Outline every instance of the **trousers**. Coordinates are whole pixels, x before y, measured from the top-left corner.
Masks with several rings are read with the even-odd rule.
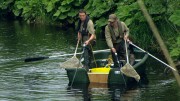
[[[118,68],[116,67],[122,68],[120,67],[119,66],[119,65],[117,61],[119,60],[126,60],[126,54],[125,45],[125,41],[123,40],[118,43],[113,43],[113,45],[116,50],[117,54],[117,58],[116,59],[115,53],[111,51],[112,57],[114,64],[114,68]],[[128,53],[131,53],[128,55],[130,62],[130,64],[133,65],[135,61],[134,51],[132,46],[130,44],[128,48]],[[125,65],[120,61],[120,66],[123,65]]]
[[[88,70],[91,68],[92,59],[93,55],[92,49],[90,45],[88,45],[82,48],[85,48],[83,49],[83,53],[84,63],[83,64],[85,69]]]

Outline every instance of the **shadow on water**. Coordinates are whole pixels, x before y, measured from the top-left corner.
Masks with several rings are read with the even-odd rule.
[[[93,100],[100,101],[133,101],[134,97],[135,97],[140,93],[140,89],[148,84],[148,80],[145,74],[143,78],[138,84],[137,82],[133,82],[127,85],[128,86],[122,85],[115,85],[101,84],[97,83],[83,84],[73,84],[72,87],[70,83],[69,82],[67,89],[67,93],[71,95],[68,96],[72,96],[73,95],[74,97],[81,96],[83,101],[95,101]]]

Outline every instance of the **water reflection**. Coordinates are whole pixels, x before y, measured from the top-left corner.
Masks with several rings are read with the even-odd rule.
[[[163,76],[164,65],[150,58],[149,59],[146,64],[147,73],[147,77],[149,80],[149,84],[147,79],[142,78],[140,84],[133,85],[128,85],[128,87],[124,87],[123,85],[104,85],[94,84],[84,85],[82,84],[74,85],[70,88],[68,88],[68,79],[65,70],[59,67],[59,63],[60,64],[70,57],[59,57],[36,62],[24,63],[24,59],[28,57],[39,56],[54,56],[69,53],[73,53],[76,45],[76,34],[70,29],[66,31],[61,30],[61,28],[53,26],[33,25],[29,25],[22,22],[13,22],[1,21],[0,26],[0,100],[5,101],[84,101],[148,101],[167,101],[178,101],[180,98],[180,91],[176,85],[174,78],[168,77]],[[98,39],[97,44],[93,49],[102,49],[107,48],[105,44],[105,40]]]
[[[68,94],[71,94],[68,96],[73,96],[78,98],[78,96],[79,96],[83,97],[82,101],[132,101],[141,93],[140,88],[141,87],[144,85],[147,85],[148,81],[147,83],[148,80],[145,80],[145,79],[148,79],[144,77],[144,81],[141,81],[141,83],[133,83],[126,86],[127,85],[116,85],[100,84],[96,83],[84,84],[73,84],[71,87],[71,84],[68,85],[67,90]]]

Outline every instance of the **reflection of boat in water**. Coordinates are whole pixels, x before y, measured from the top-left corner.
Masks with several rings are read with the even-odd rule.
[[[88,89],[89,88],[108,88],[108,84],[104,83],[89,83]]]
[[[95,60],[96,62],[92,63],[93,67],[96,67],[91,70],[88,72],[83,68],[66,68],[67,73],[69,80],[69,82],[78,83],[100,83],[117,84],[124,84],[128,83],[132,81],[134,81],[134,79],[121,74],[120,71],[121,70],[117,67],[115,67],[111,66],[110,68],[106,68],[107,62],[108,57],[109,59],[109,55],[111,55],[110,51],[102,51],[104,52],[94,53]],[[135,51],[135,57],[140,59],[136,59],[134,64],[133,66],[135,70],[136,70],[139,75],[144,74],[145,70],[145,66],[143,66],[148,56],[146,53],[138,51]],[[98,69],[101,71],[94,71],[92,70],[94,69]],[[95,63],[96,63],[97,66],[95,66]],[[96,68],[99,67],[102,67],[100,68]],[[122,59],[121,61],[123,61]]]
[[[141,94],[141,93],[140,89],[136,88],[138,89],[130,90],[127,91],[121,95],[120,101],[134,101],[135,98],[140,94]]]
[[[75,83],[67,90],[69,94],[67,95],[71,96],[71,95],[76,98],[78,98],[75,100],[79,101],[77,99],[80,99],[84,101],[133,101],[133,99],[137,97],[141,92],[138,87],[140,86],[137,84],[130,84],[125,87],[125,85],[119,85],[121,84],[116,85],[112,84],[114,85],[105,84],[93,83],[86,84],[88,83],[83,84],[81,83],[79,84]],[[148,82],[141,81],[142,85],[146,84]],[[70,83],[69,85],[71,85]]]

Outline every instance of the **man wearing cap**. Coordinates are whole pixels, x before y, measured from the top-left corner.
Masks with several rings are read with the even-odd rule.
[[[111,14],[110,16],[109,14],[108,24],[105,28],[105,36],[108,47],[111,49],[112,56],[114,64],[114,67],[118,67],[117,59],[116,58],[115,53],[117,53],[119,60],[120,58],[122,59],[126,59],[125,54],[125,49],[124,40],[126,40],[128,38],[129,34],[129,29],[124,22],[118,20],[117,16],[115,14]]]
[[[95,31],[93,22],[92,21],[83,9],[79,10],[79,18],[80,18],[79,20],[77,29],[78,33],[78,40],[81,40],[82,38],[82,43],[85,44],[83,58],[84,56],[84,67],[87,71],[90,67],[92,58],[92,44],[94,44],[94,40],[96,39]]]

